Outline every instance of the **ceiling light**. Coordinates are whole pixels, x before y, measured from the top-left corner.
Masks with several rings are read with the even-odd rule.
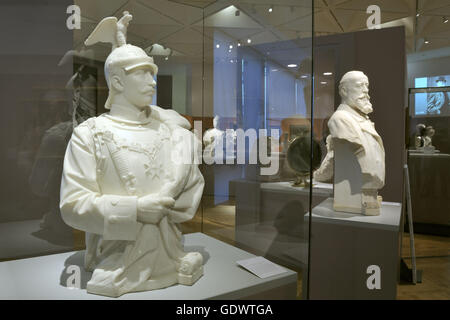
[[[247,40],[247,43],[251,43],[252,41],[249,37]]]
[[[306,75],[302,75],[301,78],[305,79],[305,78],[309,77]]]
[[[333,74],[332,72],[324,72],[323,75],[325,76],[329,76]]]
[[[239,48],[241,45],[241,43],[239,41],[237,45]]]
[[[416,17],[419,17],[420,15],[420,13],[418,13],[417,12]]]
[[[275,72],[279,71],[277,70],[279,69],[273,69],[270,71]]]
[[[297,64],[288,64],[287,67],[292,68],[298,67],[297,66]]]
[[[443,19],[443,23],[448,23],[449,19],[448,18],[444,16]]]
[[[320,83],[324,85],[328,83],[324,81],[323,81]]]
[[[429,40],[425,39],[424,42],[425,44],[429,44],[431,42]]]
[[[169,61],[169,57],[165,57],[166,62],[168,59]]]
[[[229,45],[229,49],[233,49],[233,45]]]
[[[220,45],[218,44],[216,44],[216,48],[220,48]]]
[[[273,6],[269,7],[268,11],[269,13],[273,12]]]

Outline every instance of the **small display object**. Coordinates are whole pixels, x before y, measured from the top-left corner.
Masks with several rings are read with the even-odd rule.
[[[217,114],[213,119],[213,128],[206,130],[203,136],[203,142],[205,146],[204,153],[204,157],[212,159],[217,159],[221,164],[224,154],[226,158],[234,158],[235,156],[236,135],[236,131],[232,129],[228,129],[225,131],[219,129],[219,124],[220,118]]]
[[[431,126],[426,126],[423,124],[418,124],[416,127],[415,146],[417,151],[425,153],[433,153],[438,152],[432,144],[432,137],[434,136],[435,132],[434,128]]]
[[[334,210],[355,213],[361,213],[365,215],[380,215],[381,198],[378,194],[378,190],[384,186],[385,180],[385,152],[382,140],[375,128],[374,123],[370,120],[368,115],[373,111],[369,95],[369,79],[362,71],[350,71],[345,74],[340,81],[339,92],[342,102],[328,122],[331,138],[326,138],[330,148],[334,153]],[[326,158],[324,166],[330,165],[330,158]]]
[[[201,254],[196,252],[184,252],[178,223],[192,219],[199,205],[204,185],[204,180],[194,158],[199,143],[191,132],[189,122],[173,110],[166,110],[150,104],[155,91],[155,79],[158,69],[153,60],[140,48],[126,43],[126,31],[132,16],[126,11],[122,18],[109,17],[102,20],[84,43],[90,46],[98,42],[112,43],[112,50],[105,62],[105,74],[110,94],[104,107],[110,112],[89,119],[75,128],[66,151],[62,177],[60,206],[63,220],[72,227],[86,232],[85,270],[94,273],[87,285],[87,292],[116,298],[125,293],[163,288],[176,284],[192,285],[203,275],[203,259]],[[186,156],[191,161],[176,161],[179,154]]]
[[[311,136],[309,132],[302,135],[297,136],[293,138],[289,145],[287,152],[287,157],[288,163],[291,169],[295,172],[297,177],[293,184],[294,187],[308,187],[309,185],[308,179],[310,173],[311,159],[310,155],[311,149]],[[320,166],[321,150],[319,143],[315,140],[312,140],[312,146],[315,157],[313,159],[312,166],[314,171],[316,169]]]

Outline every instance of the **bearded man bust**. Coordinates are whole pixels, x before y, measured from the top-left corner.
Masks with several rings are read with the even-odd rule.
[[[331,137],[330,141],[335,160],[334,181],[334,210],[339,211],[376,215],[380,215],[381,199],[378,195],[378,190],[384,186],[385,180],[385,152],[382,139],[375,129],[374,123],[370,120],[368,114],[373,111],[369,95],[369,79],[362,71],[349,71],[340,80],[339,91],[342,102],[328,122]]]

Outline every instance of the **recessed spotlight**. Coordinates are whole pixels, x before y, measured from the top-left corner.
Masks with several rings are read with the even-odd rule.
[[[269,13],[273,12],[273,6],[269,7],[268,11]]]
[[[329,76],[333,74],[332,72],[324,72],[323,75],[325,76]]]
[[[229,49],[233,49],[233,45],[229,45]]]
[[[448,18],[444,16],[443,19],[443,23],[448,23],[449,21],[449,19]]]
[[[233,50],[228,50],[229,53],[233,52],[231,51]]]
[[[425,39],[424,42],[425,44],[429,44],[431,42],[429,40]]]
[[[216,48],[220,48],[220,45],[218,44],[216,44]]]
[[[297,64],[288,64],[287,67],[292,68],[298,67],[297,66]]]
[[[417,12],[416,17],[419,17],[420,15],[420,13],[418,13]]]
[[[241,45],[241,43],[239,41],[237,45],[239,48]]]
[[[247,40],[247,43],[251,43],[252,41],[249,37]]]

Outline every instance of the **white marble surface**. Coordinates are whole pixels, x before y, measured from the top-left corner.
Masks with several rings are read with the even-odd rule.
[[[377,215],[381,212],[378,197],[378,190],[385,185],[385,152],[382,139],[375,129],[374,123],[370,120],[369,115],[373,110],[369,95],[369,79],[362,71],[348,71],[342,78],[339,85],[339,92],[341,99],[341,103],[328,122],[331,138],[331,148],[334,152],[335,159],[334,164],[334,209],[341,211],[350,211],[356,213],[362,213],[366,215]]]
[[[0,299],[126,299],[159,300],[178,300],[219,299],[238,299],[270,290],[286,285],[296,283],[297,279],[297,273],[289,270],[285,273],[265,279],[261,279],[237,265],[236,261],[253,257],[254,255],[224,243],[201,233],[185,235],[184,245],[186,250],[194,250],[200,252],[204,259],[204,275],[192,286],[176,285],[168,288],[150,291],[126,294],[118,298],[111,298],[87,293],[85,289],[69,289],[60,283],[66,279],[65,267],[72,264],[81,264],[84,251],[73,252],[5,262],[0,263]],[[85,286],[90,274],[81,272],[82,286]]]

